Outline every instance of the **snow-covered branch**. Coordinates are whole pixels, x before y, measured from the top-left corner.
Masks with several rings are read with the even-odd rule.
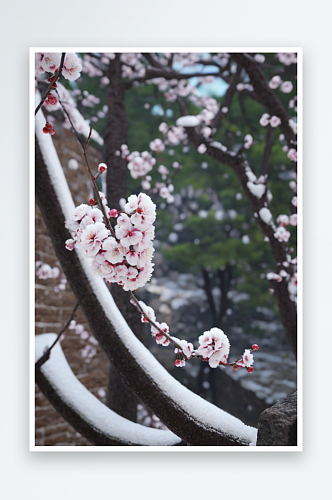
[[[176,381],[156,360],[152,355],[138,340],[128,326],[115,304],[105,284],[94,275],[82,251],[67,252],[63,243],[70,236],[64,225],[64,221],[69,218],[74,209],[73,201],[51,138],[42,132],[43,116],[41,112],[37,115],[36,132],[36,190],[37,200],[50,234],[56,254],[72,289],[90,325],[92,332],[125,381],[168,427],[190,445],[225,446],[248,446],[256,443],[256,429],[246,426],[240,421],[197,396]]]
[[[42,366],[36,369],[36,382],[41,390],[55,408],[74,428],[95,445],[104,446],[173,446],[181,444],[181,439],[172,432],[143,426],[132,422],[116,414],[86,389],[73,373],[64,355],[60,343],[54,346],[50,359]],[[35,353],[36,365],[43,356],[44,352],[53,344],[57,337],[55,334],[49,333],[36,336],[35,342]]]

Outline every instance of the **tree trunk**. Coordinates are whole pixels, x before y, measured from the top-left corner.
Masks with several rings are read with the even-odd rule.
[[[120,54],[116,54],[115,60],[110,61],[108,77],[110,81],[107,92],[107,102],[108,110],[106,118],[106,127],[104,137],[103,159],[108,167],[106,180],[107,184],[107,198],[109,207],[119,209],[119,200],[127,197],[127,161],[114,153],[121,150],[121,144],[127,144],[127,132],[128,128],[125,104],[125,91],[122,80]],[[107,403],[108,407],[129,420],[136,421],[137,406],[139,399],[124,382],[110,361],[109,369]],[[114,284],[110,287],[112,295],[117,305],[131,328],[142,342],[144,334],[144,325],[140,322],[140,316],[137,310],[130,305],[128,295],[118,285]]]

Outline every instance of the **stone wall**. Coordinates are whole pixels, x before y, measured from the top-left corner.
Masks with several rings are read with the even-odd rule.
[[[35,319],[35,334],[50,332],[58,333],[69,318],[76,303],[76,300],[67,283],[65,290],[57,293],[53,289],[59,284],[60,278],[43,280],[36,277],[35,292],[35,302],[36,306]],[[107,374],[108,362],[106,356],[97,344],[97,354],[90,360],[84,359],[81,354],[81,349],[90,341],[82,339],[72,330],[67,330],[61,345],[65,355],[73,371],[83,385],[100,399],[104,400],[107,387]],[[87,202],[92,194],[91,185],[80,149],[80,146],[70,130],[66,130],[55,125],[56,134],[52,137],[66,176],[76,205]],[[91,445],[88,441],[77,433],[53,408],[36,386],[36,446],[87,446]],[[61,270],[40,212],[36,205],[36,226],[35,259],[47,263],[52,267],[56,266]],[[91,144],[89,151],[89,157],[93,166],[101,162],[101,153]],[[77,323],[83,324],[86,330],[91,334],[82,311],[78,308],[76,319]],[[78,170],[73,171],[68,168],[68,160],[75,158],[79,164]]]

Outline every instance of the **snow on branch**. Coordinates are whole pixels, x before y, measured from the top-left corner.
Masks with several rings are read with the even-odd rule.
[[[78,427],[77,430],[90,440],[96,439],[99,444],[112,442],[120,446],[173,446],[181,443],[181,439],[172,432],[146,427],[123,418],[110,409],[85,388],[72,371],[65,357],[59,342],[53,348],[50,359],[41,367],[41,375],[37,373],[37,381],[43,377],[46,379],[40,384],[46,386],[45,381],[51,386],[57,397],[52,396],[51,391],[47,391],[50,402],[54,402],[59,412],[64,414],[71,425]],[[35,355],[36,363],[42,357],[45,350],[55,341],[57,336],[53,332],[36,336],[35,343]],[[63,404],[58,404],[60,399]]]

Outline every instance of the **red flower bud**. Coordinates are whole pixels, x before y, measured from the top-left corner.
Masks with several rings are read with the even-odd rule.
[[[116,218],[117,216],[118,218],[118,213],[117,209],[111,209],[109,212],[109,216],[112,217]]]
[[[49,133],[49,129],[46,127],[44,127],[43,130],[44,133],[47,134]]]
[[[257,344],[253,344],[252,346],[252,350],[254,351],[258,351],[259,350],[259,346]]]
[[[53,135],[51,136],[55,135],[55,131],[56,130],[53,129],[49,130],[50,135]]]
[[[247,368],[247,372],[250,373],[252,373],[254,370],[255,369],[251,366]]]
[[[234,366],[233,364],[233,370],[236,371],[240,368],[235,364]]]
[[[92,197],[89,201],[90,206],[93,207],[95,203],[95,201]]]

